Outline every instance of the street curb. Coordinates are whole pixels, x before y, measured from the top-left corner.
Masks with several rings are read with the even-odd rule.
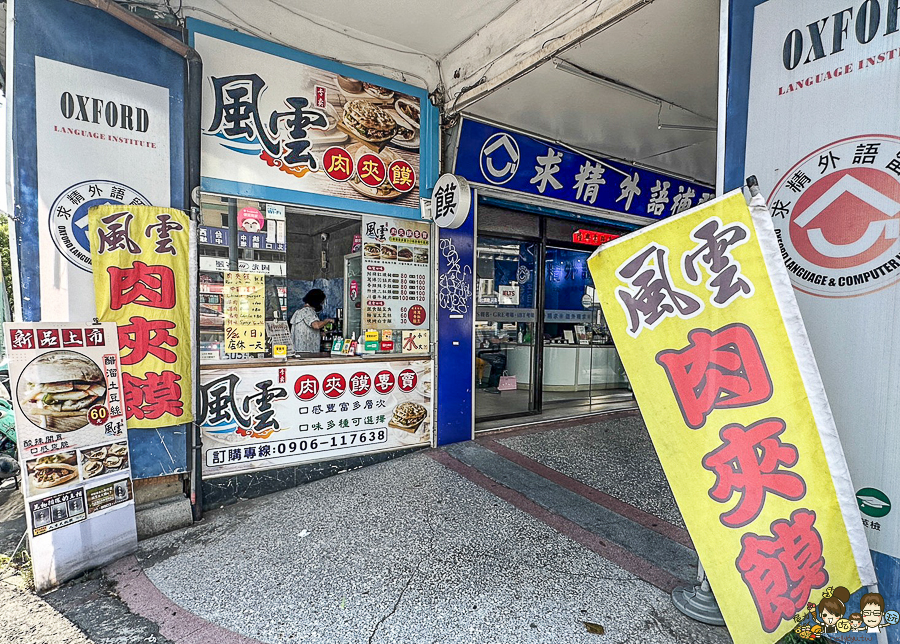
[[[115,585],[115,589],[122,601],[132,612],[159,625],[159,633],[176,644],[208,644],[212,642],[219,644],[263,644],[257,640],[246,637],[218,626],[181,608],[162,593],[147,577],[135,556],[131,555],[123,558],[104,568],[104,573]]]

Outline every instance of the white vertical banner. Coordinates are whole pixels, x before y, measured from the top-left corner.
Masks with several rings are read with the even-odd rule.
[[[113,322],[98,325],[39,323],[4,324],[9,359],[10,387],[16,421],[17,445],[23,476],[22,488],[36,590],[47,590],[88,569],[104,565],[133,551],[137,543],[129,443],[126,430],[117,327]]]
[[[788,269],[842,443],[862,520],[888,607],[894,608],[900,592],[896,582],[900,561],[900,512],[891,508],[900,498],[900,445],[896,430],[900,409],[900,169],[900,13],[896,2],[828,0],[769,0],[742,6],[732,0],[728,122],[727,172],[737,173],[743,161],[743,176],[756,175],[771,214],[783,261]],[[746,122],[746,149],[741,159],[739,134]],[[738,98],[747,87],[750,91],[746,103]],[[749,55],[749,79],[745,70]]]
[[[43,58],[37,57],[35,61],[37,162],[39,201],[42,318],[48,320],[92,319],[96,314],[93,293],[87,212],[90,207],[107,204],[144,205],[168,205],[170,197],[169,93],[166,88]]]

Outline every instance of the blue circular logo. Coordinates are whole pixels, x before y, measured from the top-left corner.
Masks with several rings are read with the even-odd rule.
[[[91,272],[91,257],[88,233],[88,211],[91,207],[111,204],[116,205],[149,205],[148,200],[135,190],[121,183],[103,180],[81,182],[70,187],[59,195],[50,207],[49,222],[51,236],[59,252],[72,264],[85,271]]]

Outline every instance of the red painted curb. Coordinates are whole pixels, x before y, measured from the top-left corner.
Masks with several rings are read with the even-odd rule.
[[[183,609],[166,597],[148,578],[134,555],[120,559],[106,567],[103,572],[116,584],[116,591],[121,599],[131,611],[157,624],[161,635],[178,644],[207,644],[214,642],[218,644],[263,644],[257,640],[246,637],[218,626]]]
[[[693,550],[694,546],[688,532],[684,529],[592,487],[580,481],[551,468],[492,439],[486,438],[475,440],[481,445],[512,462],[550,481],[653,531]]]
[[[427,453],[429,457],[465,478],[485,489],[599,555],[667,593],[686,582],[676,577],[615,544],[602,540],[598,536],[570,521],[545,509],[518,492],[494,481],[477,470],[459,461],[443,450],[434,450]]]

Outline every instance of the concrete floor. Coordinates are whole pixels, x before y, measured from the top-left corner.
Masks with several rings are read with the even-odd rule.
[[[723,643],[732,641],[724,628],[704,626],[683,616],[673,607],[667,591],[694,575],[696,557],[640,417],[632,411],[546,429],[529,428],[485,435],[476,441],[425,451],[207,513],[202,523],[141,542],[136,554],[41,597],[22,596],[34,606],[33,633],[40,633],[47,605],[82,630],[93,644],[152,642],[184,644],[324,643],[464,643],[468,644]],[[37,641],[61,643],[67,640],[49,637]],[[601,626],[603,637],[587,630]]]
[[[168,598],[183,609],[229,631],[263,642],[325,642],[596,643],[583,622],[602,624],[606,642],[646,642],[729,642],[726,630],[693,623],[675,610],[664,588],[693,574],[696,557],[672,525],[668,536],[648,527],[678,514],[665,497],[650,504],[627,480],[622,487],[591,469],[604,460],[611,434],[636,451],[631,464],[644,469],[634,476],[661,475],[639,418],[625,418],[578,427],[491,439],[413,455],[208,513],[201,525],[141,542],[137,560],[149,580]],[[650,520],[623,516],[498,454],[490,448],[495,442],[560,468],[563,456],[589,462],[581,467],[614,494],[643,505]],[[581,477],[577,464],[569,472]]]

